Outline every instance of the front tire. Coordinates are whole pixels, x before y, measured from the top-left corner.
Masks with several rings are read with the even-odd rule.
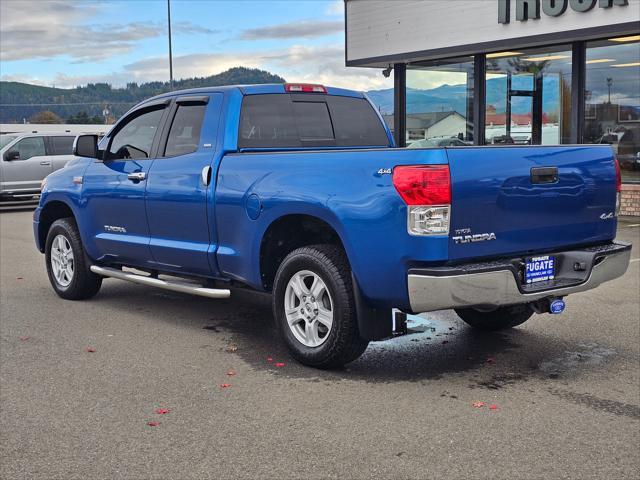
[[[60,297],[71,300],[79,300],[91,298],[97,294],[102,284],[102,277],[90,271],[90,265],[83,248],[76,222],[71,218],[63,218],[55,221],[51,226],[48,233],[45,246],[45,254],[48,277],[53,288]]]
[[[516,305],[504,306],[491,311],[482,311],[471,308],[455,309],[456,314],[464,321],[475,329],[486,331],[496,331],[511,328],[520,325],[529,319],[534,313],[532,309],[526,304],[518,304]]]
[[[332,245],[316,245],[296,249],[283,260],[275,276],[273,294],[273,313],[282,336],[292,356],[305,365],[324,369],[340,367],[358,358],[367,348],[368,342],[360,337],[358,329],[354,297],[349,265],[342,250]]]

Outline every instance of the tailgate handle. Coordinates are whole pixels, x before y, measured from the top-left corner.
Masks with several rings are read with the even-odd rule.
[[[533,184],[558,183],[558,167],[537,167],[531,169],[531,183]]]

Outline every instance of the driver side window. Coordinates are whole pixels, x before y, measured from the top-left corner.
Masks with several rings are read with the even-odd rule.
[[[164,108],[159,108],[154,110],[148,111],[128,121],[115,135],[112,139],[109,149],[109,159],[145,159],[150,157],[152,144],[159,127],[164,110]]]
[[[45,146],[43,137],[28,137],[21,140],[10,149],[19,152],[19,160],[27,160],[35,156],[42,156],[46,155],[45,150]]]

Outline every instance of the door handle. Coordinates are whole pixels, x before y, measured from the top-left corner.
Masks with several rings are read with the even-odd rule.
[[[146,173],[144,172],[132,172],[134,173],[129,173],[127,176],[128,179],[134,182],[138,182],[142,181],[146,179]]]
[[[51,161],[43,160],[44,161],[40,161],[40,165],[46,166],[51,165]]]
[[[531,177],[531,183],[534,184],[558,183],[558,167],[536,167],[531,169],[530,173]]]
[[[204,185],[207,186],[210,184],[212,170],[210,166],[206,166],[202,169],[201,174],[201,178]]]

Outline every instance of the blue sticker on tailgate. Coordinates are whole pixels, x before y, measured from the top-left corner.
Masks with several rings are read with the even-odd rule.
[[[551,280],[555,278],[555,256],[540,256],[526,259],[525,266],[525,282],[528,284],[538,282]]]

